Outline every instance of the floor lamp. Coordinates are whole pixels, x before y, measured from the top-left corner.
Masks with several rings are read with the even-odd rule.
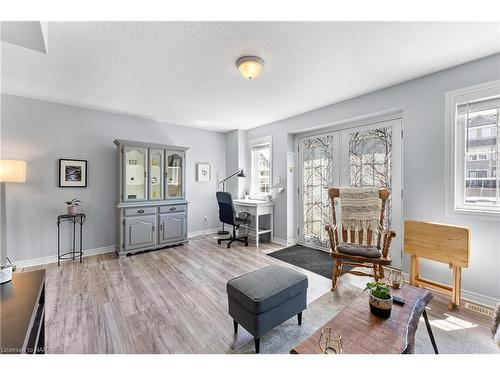
[[[244,169],[239,169],[239,170],[227,177],[222,180],[218,183],[218,185],[222,184],[223,186],[223,191],[225,191],[225,185],[226,181],[235,176],[236,176],[239,178],[247,177],[246,176],[243,170]],[[224,222],[222,225],[222,230],[218,231],[217,234],[221,235],[225,235],[229,234],[229,231],[226,231],[224,228]]]
[[[0,232],[1,239],[0,244],[0,251],[1,255],[0,260],[0,283],[2,283],[10,281],[12,277],[12,265],[7,263],[7,237],[6,224],[6,183],[24,183],[26,180],[26,161],[18,160],[0,160],[0,208],[1,213],[0,220],[1,231]]]

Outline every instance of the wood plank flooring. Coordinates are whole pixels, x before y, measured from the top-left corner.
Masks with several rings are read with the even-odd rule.
[[[228,249],[208,236],[190,240],[188,244],[156,251],[133,255],[120,260],[112,253],[84,258],[83,263],[73,261],[63,262],[59,268],[56,264],[21,270],[26,271],[41,268],[47,268],[46,299],[46,345],[49,353],[225,353],[253,339],[243,328],[238,335],[234,337],[232,320],[227,312],[226,282],[231,278],[273,264],[285,265],[299,270],[309,277],[308,304],[330,290],[331,280],[265,255],[283,247],[276,244],[262,244],[259,248],[234,244]],[[488,319],[476,314],[459,311],[460,316],[473,319],[482,335],[487,331]],[[437,318],[447,313],[445,302],[437,297],[429,314]],[[363,286],[367,279],[344,274],[341,281]]]

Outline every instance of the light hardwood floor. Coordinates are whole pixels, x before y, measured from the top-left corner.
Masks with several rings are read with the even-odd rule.
[[[187,245],[133,255],[119,260],[114,253],[85,257],[82,264],[77,261],[63,262],[59,268],[56,264],[21,270],[27,271],[37,268],[47,268],[46,297],[46,345],[49,353],[225,353],[253,339],[243,328],[234,337],[232,320],[227,312],[226,282],[231,278],[268,265],[279,264],[296,268],[264,254],[283,248],[276,244],[262,244],[259,248],[234,244],[228,249],[209,236],[190,240]],[[330,290],[331,280],[305,270],[298,269],[309,277],[308,304]],[[430,316],[438,318],[447,314],[446,305],[439,296],[431,304]],[[488,320],[476,314],[459,312],[463,316],[475,321],[482,333],[486,334]],[[360,286],[368,279],[343,275],[341,281]]]
[[[192,240],[186,245],[133,255],[120,260],[112,253],[84,258],[82,265],[77,261],[63,262],[59,268],[56,263],[39,268],[47,268],[46,299],[46,345],[49,353],[196,353],[227,352],[230,348],[251,340],[251,336],[242,330],[235,343],[232,321],[227,312],[226,282],[231,278],[273,264],[289,265],[264,254],[282,248],[275,244],[262,244],[259,248],[234,244],[228,249],[209,236]],[[313,273],[302,270],[309,277],[308,301],[311,302],[328,291],[330,287],[330,280]]]

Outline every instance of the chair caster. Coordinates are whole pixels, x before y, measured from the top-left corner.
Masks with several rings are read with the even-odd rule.
[[[245,247],[248,247],[248,242],[245,242]]]
[[[221,244],[221,240],[219,240],[217,241],[219,245]]]
[[[228,242],[227,248],[229,249],[231,247],[229,243]]]

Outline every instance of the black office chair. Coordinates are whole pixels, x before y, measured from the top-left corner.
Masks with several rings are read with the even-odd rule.
[[[218,244],[220,244],[224,241],[229,241],[227,248],[230,248],[231,242],[237,241],[245,243],[245,246],[248,246],[248,235],[236,237],[236,230],[239,229],[240,225],[246,223],[251,223],[249,218],[250,214],[245,212],[238,212],[246,217],[238,217],[235,211],[231,194],[227,192],[216,192],[216,196],[219,208],[219,218],[221,222],[233,226],[233,234],[228,238],[224,238],[218,239]]]

